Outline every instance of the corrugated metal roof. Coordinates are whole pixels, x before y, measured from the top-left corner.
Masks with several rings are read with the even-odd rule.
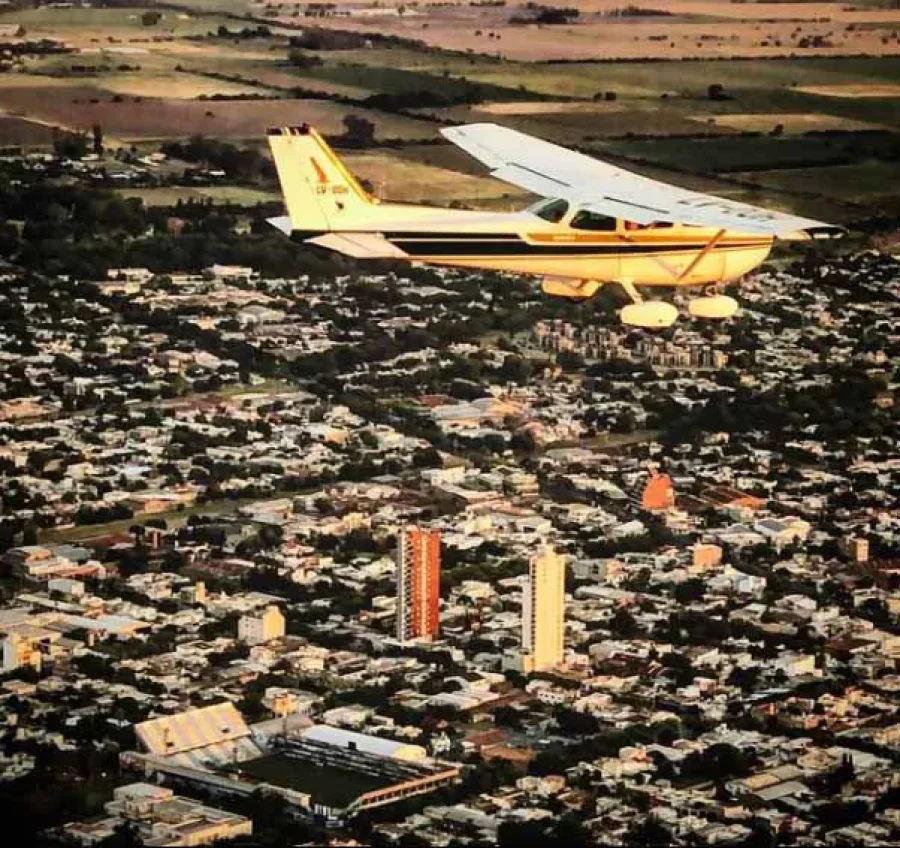
[[[189,710],[178,714],[151,719],[135,726],[136,736],[151,754],[166,756],[207,747],[222,742],[249,736],[250,730],[232,703],[225,702],[206,707]]]
[[[415,750],[415,746],[411,746],[405,743],[351,731],[327,725],[314,725],[301,734],[303,739],[332,745],[344,748],[354,748],[361,752],[386,757],[395,757],[402,749]]]

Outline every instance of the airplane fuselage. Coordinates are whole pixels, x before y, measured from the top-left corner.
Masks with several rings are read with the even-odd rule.
[[[630,228],[625,221],[610,219],[603,231],[582,229],[571,225],[571,215],[554,222],[545,220],[532,210],[509,213],[467,211],[387,203],[372,206],[366,219],[332,223],[334,236],[364,234],[380,240],[370,242],[373,254],[437,265],[485,269],[537,275],[547,278],[604,282],[630,281],[642,286],[699,286],[732,281],[753,270],[766,259],[773,245],[773,237],[728,232],[704,227],[676,225]],[[317,233],[299,234],[314,239]],[[377,254],[382,239],[384,253]]]

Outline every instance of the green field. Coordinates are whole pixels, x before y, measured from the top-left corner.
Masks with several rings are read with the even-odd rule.
[[[768,135],[712,138],[628,140],[605,142],[595,147],[599,151],[609,151],[637,161],[645,161],[679,170],[701,173],[725,174],[735,172],[813,166],[842,165],[871,160],[894,161],[900,151],[900,141],[895,134],[881,133],[847,136],[843,134],[775,137]]]
[[[251,5],[249,0],[183,0],[179,5],[199,12],[206,13],[216,12],[232,14],[238,14],[246,12]],[[873,2],[873,0],[868,0],[868,2]]]
[[[815,193],[838,200],[860,204],[875,202],[884,207],[900,211],[900,200],[896,188],[900,181],[900,163],[869,162],[825,168],[802,168],[735,174],[737,178],[752,181],[765,189],[801,193]]]
[[[866,58],[803,58],[778,60],[528,63],[399,48],[319,53],[326,64],[308,74],[324,79],[406,90],[430,79],[441,79],[440,91],[452,91],[451,81],[497,87],[506,95],[485,88],[484,99],[505,102],[525,99],[570,98],[588,100],[611,91],[616,97],[614,104],[598,103],[596,114],[582,113],[529,117],[532,129],[546,124],[550,136],[568,142],[579,135],[682,134],[704,131],[729,132],[727,125],[705,126],[705,118],[733,114],[769,114],[826,115],[839,124],[841,119],[900,129],[900,97],[828,96],[799,89],[810,86],[852,86],[856,91],[900,82],[900,57]],[[710,85],[722,85],[727,99],[711,100],[708,95]],[[517,119],[508,120],[528,132],[529,126]],[[458,111],[446,117],[465,119]]]
[[[573,62],[525,63],[478,56],[465,56],[400,48],[376,48],[369,50],[339,51],[318,54],[324,59],[440,74],[497,84],[504,87],[525,89],[550,95],[589,98],[598,92],[615,91],[621,96],[658,98],[663,93],[704,96],[710,84],[719,83],[730,89],[771,91],[809,85],[831,85],[844,83],[895,82],[900,78],[900,57],[868,58],[805,58],[772,60],[608,62]]]
[[[18,23],[26,29],[27,34],[44,33],[49,31],[65,33],[70,36],[80,34],[87,38],[104,36],[111,32],[131,31],[135,35],[142,35],[148,38],[156,36],[185,36],[203,34],[228,21],[226,17],[196,16],[168,9],[156,10],[149,4],[145,7],[111,8],[55,8],[44,6],[28,9],[19,9],[0,14],[0,23]],[[146,11],[162,11],[162,17],[156,24],[149,26],[144,24],[141,17]]]
[[[278,786],[284,786],[310,795],[315,802],[342,808],[364,793],[384,788],[393,782],[388,778],[372,776],[361,771],[356,771],[299,760],[278,754],[273,754],[239,764],[241,771],[259,780]]]
[[[259,203],[280,202],[282,198],[280,192],[239,186],[220,186],[202,187],[173,186],[169,187],[126,189],[118,189],[117,193],[126,198],[138,197],[148,206],[170,206],[180,201],[210,201],[215,204],[235,204],[250,206]]]
[[[411,92],[429,92],[454,100],[472,93],[474,87],[483,99],[507,101],[521,99],[528,95],[516,85],[499,84],[480,79],[473,80],[443,72],[438,73],[417,69],[330,60],[325,53],[323,65],[303,69],[302,74],[307,77],[350,86],[363,87],[373,91],[389,94],[407,94]]]
[[[841,222],[871,214],[872,208],[897,209],[895,185],[900,170],[893,160],[900,140],[894,133],[858,136],[728,137],[708,139],[662,139],[604,142],[590,147],[600,157],[611,153],[622,158],[623,165],[651,176],[751,203]],[[704,185],[690,184],[694,175],[714,179]]]

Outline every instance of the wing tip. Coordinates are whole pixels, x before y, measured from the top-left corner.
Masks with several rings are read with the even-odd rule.
[[[823,223],[813,227],[807,228],[806,232],[811,238],[820,239],[839,238],[845,236],[849,233],[849,228],[842,226]]]
[[[491,124],[482,122],[473,122],[469,123],[459,123],[452,126],[439,128],[439,132],[444,135],[453,134],[457,134],[463,131],[489,126],[496,126]]]
[[[850,232],[846,227],[819,222],[815,222],[807,226],[795,228],[791,230],[782,231],[775,234],[776,238],[786,241],[819,241],[837,239],[845,236]]]

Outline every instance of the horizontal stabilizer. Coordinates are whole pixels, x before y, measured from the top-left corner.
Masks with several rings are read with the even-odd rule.
[[[329,233],[324,235],[309,239],[304,243],[313,244],[355,258],[363,259],[376,258],[403,258],[408,255],[379,234],[367,233]]]
[[[290,218],[289,216],[280,216],[278,217],[268,218],[266,222],[278,229],[286,235],[290,236],[293,229]]]

